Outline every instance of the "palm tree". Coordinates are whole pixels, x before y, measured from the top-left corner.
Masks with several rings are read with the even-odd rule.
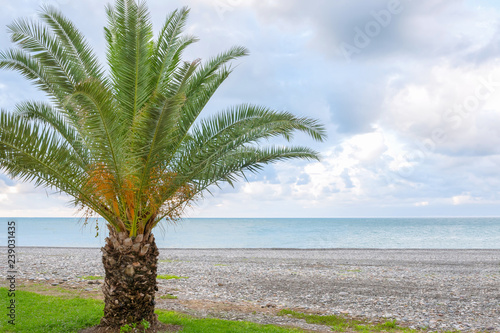
[[[198,39],[182,33],[189,11],[186,7],[170,13],[155,40],[145,1],[117,0],[114,6],[106,6],[108,20],[106,32],[108,70],[104,70],[90,46],[72,23],[53,7],[43,6],[39,14],[41,22],[25,19],[15,20],[8,28],[12,41],[18,46],[0,53],[0,67],[17,71],[48,95],[49,102],[28,101],[17,105],[12,112],[0,111],[0,167],[12,177],[67,193],[74,204],[88,215],[96,214],[106,220],[109,233],[103,251],[105,307],[101,327],[117,327],[146,320],[155,325],[154,306],[158,252],[152,230],[158,223],[178,220],[187,205],[202,196],[212,185],[232,184],[248,172],[256,172],[268,163],[296,158],[313,160],[318,158],[318,153],[306,147],[261,146],[261,141],[274,137],[292,138],[293,132],[300,131],[321,142],[325,137],[325,129],[314,119],[297,117],[289,113],[249,104],[233,106],[213,116],[197,121],[198,116],[211,97],[232,71],[230,61],[248,54],[244,47],[234,47],[204,62],[197,60],[187,62],[181,60],[182,52]]]

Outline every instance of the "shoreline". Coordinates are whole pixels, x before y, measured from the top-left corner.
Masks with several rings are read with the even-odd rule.
[[[176,296],[175,300],[158,299],[158,307],[186,312],[201,316],[214,316],[232,318],[243,318],[270,324],[275,318],[255,310],[275,310],[289,308],[310,312],[347,315],[354,318],[365,318],[369,320],[394,319],[404,326],[417,328],[426,327],[433,331],[447,330],[500,332],[500,250],[472,249],[221,249],[182,249],[164,248],[160,250],[158,273],[186,277],[182,279],[158,280],[158,296],[170,294]],[[64,248],[18,247],[18,275],[20,279],[34,283],[56,284],[98,294],[101,287],[84,280],[80,276],[103,276],[100,248]],[[244,314],[235,310],[241,308],[254,309]],[[223,305],[225,310],[212,310]]]
[[[254,250],[265,251],[269,250],[276,251],[341,251],[345,250],[348,251],[496,251],[500,252],[500,248],[247,248],[209,248],[205,247],[201,248],[193,248],[171,247],[173,248],[158,247],[159,250],[213,250],[222,251],[227,250],[231,251],[238,250],[247,250],[251,251]],[[45,249],[101,249],[101,247],[79,247],[57,246],[16,246],[16,248],[21,249],[25,248],[32,249],[34,248]],[[6,246],[0,246],[0,249],[6,249]]]

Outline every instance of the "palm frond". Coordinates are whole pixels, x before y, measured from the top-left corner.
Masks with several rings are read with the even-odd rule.
[[[204,85],[204,89],[199,89],[196,93],[192,94],[190,98],[186,100],[181,110],[182,114],[178,121],[177,128],[176,137],[173,138],[173,144],[171,148],[173,154],[170,155],[170,159],[166,161],[168,165],[171,158],[174,158],[176,153],[181,146],[190,140],[190,136],[189,131],[194,122],[203,109],[220,86],[224,82],[231,72],[230,69],[223,67],[220,71],[212,76]]]
[[[91,77],[103,79],[104,75],[103,71],[96,56],[84,37],[71,21],[66,18],[53,6],[42,6],[40,16],[45,23],[52,29],[52,31],[64,48],[66,56],[72,59],[73,66],[79,66],[79,72],[86,74],[75,79],[78,81]]]
[[[4,68],[17,71],[26,78],[31,81],[40,89],[52,97],[54,101],[61,103],[66,95],[68,93],[59,90],[58,82],[53,79],[39,60],[35,58],[25,51],[17,49],[9,49],[5,51],[0,51],[0,68]]]
[[[185,62],[183,67],[179,67],[169,84],[169,94],[165,97],[160,95],[154,105],[149,107],[140,114],[133,128],[141,128],[136,132],[141,134],[136,137],[136,141],[133,145],[141,157],[141,161],[144,165],[141,180],[144,186],[145,175],[150,173],[151,168],[163,163],[172,153],[172,145],[178,135],[177,129],[181,114],[182,107],[185,101],[185,90],[190,77],[194,73],[199,61],[194,61],[190,63]],[[141,185],[140,189],[144,188]]]
[[[177,209],[186,205],[193,199],[205,192],[212,186],[219,186],[223,183],[227,183],[233,186],[235,182],[246,178],[245,172],[249,172],[254,173],[260,171],[265,165],[281,161],[292,159],[319,160],[319,153],[307,147],[272,147],[243,147],[219,156],[216,162],[204,164],[204,167],[186,177],[196,190],[183,200],[177,200],[176,205],[172,207],[172,210]],[[168,201],[177,191],[188,183],[177,182],[176,187],[169,188],[169,191],[162,193],[161,200]],[[163,215],[156,216],[154,226],[169,215],[170,211],[166,210]]]
[[[57,38],[51,34],[48,28],[39,23],[29,19],[18,19],[8,26],[8,31],[11,36],[11,40],[16,43],[22,49],[27,52],[31,53],[33,58],[37,59],[44,68],[45,72],[51,77],[51,81],[62,91],[66,93],[71,93],[77,80],[82,74],[77,67],[73,66],[70,58],[66,56],[66,52]]]
[[[17,105],[14,110],[14,113],[23,118],[43,124],[49,127],[61,136],[81,159],[81,167],[83,168],[88,162],[88,153],[84,148],[82,144],[82,138],[75,128],[68,124],[67,118],[64,113],[47,103],[41,102],[24,102]]]
[[[193,128],[192,133],[179,151],[177,157],[178,167],[183,173],[187,173],[195,165],[199,168],[203,168],[203,165],[212,163],[228,152],[246,145],[258,143],[262,140],[280,136],[290,140],[294,131],[301,131],[306,133],[317,140],[324,140],[326,135],[324,127],[315,120],[308,118],[299,118],[289,113],[273,111],[267,108],[245,104],[231,108],[206,120],[202,120],[197,126]]]
[[[148,112],[141,113],[142,118],[134,128],[138,128],[141,123],[145,125],[137,132],[141,134],[137,139],[137,152],[143,156],[137,160],[143,163],[141,167],[142,171],[139,177],[139,183],[137,199],[137,205],[142,207],[141,199],[146,188],[150,187],[152,183],[157,181],[159,176],[160,178],[165,174],[159,173],[154,176],[153,169],[161,170],[166,160],[170,160],[172,155],[176,152],[172,148],[178,135],[178,124],[181,117],[182,106],[185,101],[185,96],[184,92],[190,77],[194,72],[199,62],[195,61],[190,63],[184,63],[184,66],[178,68],[173,78],[169,83],[169,92],[166,98],[162,97],[158,108],[149,108]]]
[[[294,131],[302,131],[318,141],[324,140],[326,136],[326,132],[323,126],[316,120],[305,117],[297,117],[288,112],[281,112],[272,110],[268,108],[249,104],[244,104],[233,107],[213,116],[207,120],[202,120],[199,125],[193,129],[194,139],[205,145],[211,142],[217,142],[217,146],[221,144],[221,140],[234,140],[237,136],[239,138],[235,143],[240,139],[244,143],[254,142],[259,139],[268,138],[275,136],[281,136],[289,141],[292,139]]]
[[[179,144],[185,137],[209,100],[231,72],[232,70],[225,65],[230,61],[248,55],[248,51],[242,47],[234,47],[229,50],[218,55],[210,59],[204,64],[198,67],[192,76],[186,89],[186,97],[187,101],[183,110],[183,115],[179,123]]]
[[[307,147],[280,147],[276,146],[264,147],[252,147],[248,146],[236,149],[221,156],[214,163],[206,164],[204,169],[197,175],[198,191],[205,191],[209,186],[218,185],[223,182],[229,183],[232,187],[235,182],[244,177],[246,171],[254,173],[260,171],[264,165],[291,159],[319,160],[319,153]]]
[[[41,186],[55,188],[72,196],[78,201],[90,207],[106,219],[113,218],[106,211],[105,207],[90,199],[90,195],[84,191],[83,183],[86,178],[78,157],[71,148],[52,131],[28,120],[11,113],[0,111],[0,165],[10,176],[25,181],[34,182],[36,186]]]
[[[227,51],[220,54],[210,59],[204,64],[198,70],[191,81],[188,91],[188,96],[196,91],[202,87],[205,82],[223,66],[228,63],[228,62],[244,56],[247,56],[249,53],[247,49],[241,46],[234,46]]]
[[[123,156],[124,143],[126,135],[123,128],[120,115],[122,115],[118,110],[117,103],[111,91],[104,83],[94,79],[87,79],[76,86],[73,94],[68,97],[67,104],[77,110],[80,121],[78,125],[77,130],[80,134],[86,147],[97,161],[103,162],[107,165],[108,169],[116,178],[116,186],[120,187],[124,163]]]
[[[126,125],[129,127],[137,113],[144,105],[150,97],[148,87],[150,68],[150,51],[152,47],[152,27],[146,5],[144,1],[140,1],[138,5],[134,0],[118,0],[114,7],[107,7],[108,25],[106,29],[106,38],[108,42],[107,55],[113,82],[114,93],[120,106],[120,110],[125,116]]]
[[[179,65],[181,61],[182,52],[190,45],[198,40],[196,37],[190,35],[184,36],[180,36],[185,26],[190,10],[186,7],[171,13],[167,18],[165,23],[159,34],[157,42],[155,43],[153,52],[151,56],[151,84],[150,91],[153,93],[163,91],[162,87],[169,81],[169,79]]]

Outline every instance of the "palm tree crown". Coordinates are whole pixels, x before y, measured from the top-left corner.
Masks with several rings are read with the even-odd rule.
[[[196,120],[206,104],[232,71],[230,62],[249,53],[242,47],[234,47],[204,62],[198,60],[187,62],[180,59],[184,50],[198,39],[182,33],[190,10],[185,8],[171,12],[155,39],[145,1],[117,0],[114,6],[107,6],[108,25],[105,29],[108,70],[104,70],[90,46],[73,24],[53,7],[43,7],[40,13],[41,23],[21,18],[8,26],[12,41],[18,46],[0,53],[0,67],[18,71],[49,96],[50,102],[26,102],[18,104],[13,112],[0,111],[0,166],[13,177],[47,187],[55,188],[70,195],[76,205],[102,216],[113,230],[126,233],[131,237],[148,232],[161,220],[178,218],[188,203],[212,186],[227,182],[231,184],[247,172],[258,171],[264,164],[293,158],[318,159],[318,153],[306,147],[261,146],[262,141],[274,137],[292,138],[293,132],[300,131],[321,142],[325,137],[325,129],[315,120],[248,104],[234,106],[208,118]]]

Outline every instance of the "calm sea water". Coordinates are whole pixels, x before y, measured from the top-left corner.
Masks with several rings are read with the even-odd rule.
[[[198,218],[183,220],[175,225],[167,225],[162,228],[156,228],[155,233],[158,245],[162,248],[387,248],[500,249],[500,218],[331,218],[303,219],[284,218],[280,219],[268,218]],[[103,221],[98,224],[102,227],[96,238],[95,221],[83,227],[83,221],[77,218],[16,218],[17,246],[89,247],[99,247],[103,245],[106,232]],[[5,247],[7,235],[7,222],[12,219],[0,218],[0,245]]]

